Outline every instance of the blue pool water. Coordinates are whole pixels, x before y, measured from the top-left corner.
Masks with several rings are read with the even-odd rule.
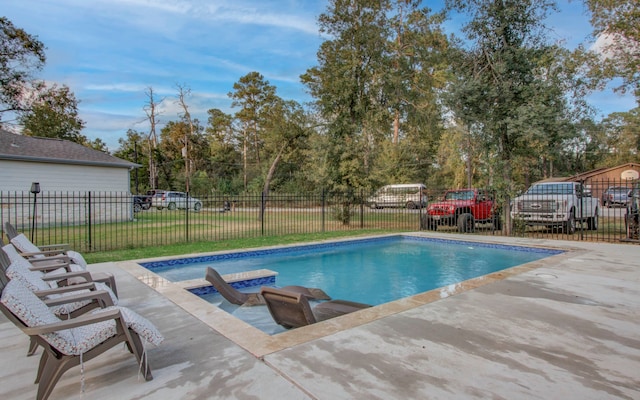
[[[321,288],[335,299],[343,299],[377,305],[547,257],[562,252],[556,250],[476,243],[402,236],[359,240],[277,249],[262,250],[140,264],[171,281],[180,281],[204,277],[206,267],[211,266],[223,274],[261,269],[268,269],[278,272],[276,286],[297,285]]]

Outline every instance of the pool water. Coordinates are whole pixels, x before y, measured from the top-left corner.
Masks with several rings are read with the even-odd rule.
[[[211,266],[222,274],[262,269],[277,271],[276,286],[297,285],[321,288],[333,298],[378,305],[508,268],[547,257],[562,252],[555,250],[509,246],[403,236],[394,236],[376,239],[356,240],[262,251],[255,251],[188,259],[183,263],[173,259],[169,265],[151,263],[141,264],[170,281],[178,281],[203,278],[207,266]]]

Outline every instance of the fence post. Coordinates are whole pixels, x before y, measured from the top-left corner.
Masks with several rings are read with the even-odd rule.
[[[359,198],[360,206],[360,229],[363,229],[364,227],[364,195],[363,190],[365,189],[361,189],[360,192],[360,200]]]
[[[326,195],[324,187],[322,190],[321,197],[321,221],[322,233],[325,233],[325,215],[326,199]]]
[[[264,220],[265,214],[265,191],[261,192],[260,214],[261,226],[261,235],[264,236],[265,232],[265,228],[264,224],[265,224]]]
[[[579,215],[578,218],[580,222],[580,230],[579,239],[582,240],[584,239],[584,230],[585,226],[583,212],[584,214],[583,207],[584,203],[585,199],[584,200],[585,191],[584,180],[580,180],[579,182],[581,186],[581,192],[578,197],[579,201],[578,207],[578,211]],[[577,226],[577,222],[576,220],[576,224]]]
[[[91,191],[89,191],[88,194],[88,247],[90,251],[92,248],[92,200]]]
[[[188,244],[189,242],[189,208],[190,204],[189,202],[190,194],[188,190],[186,193],[186,197],[185,218],[185,239]]]

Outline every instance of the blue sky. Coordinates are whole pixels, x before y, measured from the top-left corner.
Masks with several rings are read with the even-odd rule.
[[[180,111],[176,103],[177,84],[191,88],[191,95],[187,100],[191,114],[206,123],[206,111],[214,107],[231,113],[229,94],[238,78],[256,70],[277,88],[279,97],[304,102],[311,101],[298,77],[317,62],[316,53],[323,40],[318,31],[317,16],[326,10],[328,0],[4,0],[1,13],[17,26],[38,37],[47,47],[47,64],[39,76],[49,82],[68,85],[79,100],[80,117],[87,123],[83,134],[92,139],[99,137],[114,151],[118,146],[117,140],[130,128],[147,133],[148,127],[143,107],[147,101],[145,90],[152,86],[158,100],[162,100],[160,123],[177,120]],[[569,48],[588,40],[591,29],[581,1],[559,1],[562,10],[548,20],[556,40],[564,40]],[[591,104],[603,115],[617,111],[627,111],[636,106],[633,98],[620,96],[608,90],[590,97]],[[460,20],[452,19],[444,25],[449,34],[460,29]],[[435,11],[441,8],[442,0],[423,2]]]

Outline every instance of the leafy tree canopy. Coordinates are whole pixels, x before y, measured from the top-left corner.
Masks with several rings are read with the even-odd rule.
[[[31,86],[32,74],[42,68],[46,60],[45,53],[45,46],[34,36],[15,26],[5,17],[0,17],[0,120],[3,113],[11,111],[21,111],[27,109]]]
[[[31,136],[58,138],[68,140],[85,145],[90,141],[80,133],[84,126],[84,122],[79,118],[77,108],[78,102],[74,95],[66,85],[59,87],[54,85],[46,89],[37,96],[30,109],[21,114],[19,120],[24,127],[24,133]]]
[[[594,36],[599,37],[600,49],[605,57],[602,67],[602,71],[607,78],[619,77],[623,78],[623,84],[618,89],[622,91],[630,90],[634,92],[636,99],[640,102],[640,3],[636,0],[584,0],[591,12],[591,20]]]

